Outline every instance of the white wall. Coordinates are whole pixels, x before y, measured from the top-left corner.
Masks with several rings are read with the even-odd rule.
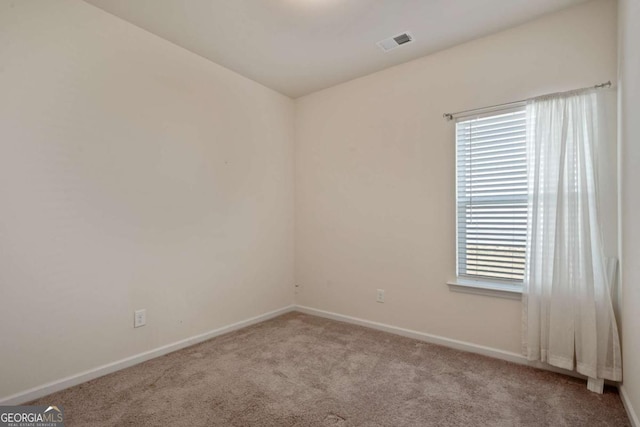
[[[623,354],[623,382],[622,391],[630,412],[635,414],[635,421],[639,426],[640,406],[640,335],[638,329],[640,325],[640,224],[638,220],[640,209],[640,193],[637,186],[640,181],[640,109],[640,0],[619,0],[619,26],[620,38],[619,65],[620,123],[621,195],[622,281],[622,332]]]
[[[616,78],[617,39],[616,1],[602,0],[584,4],[542,18],[519,27],[449,49],[424,58],[373,74],[296,100],[296,265],[297,303],[325,310],[518,353],[521,347],[521,305],[519,301],[450,292],[444,283],[455,276],[454,125],[443,120],[442,113],[514,101],[540,94],[588,86]],[[376,288],[386,289],[386,303],[375,303]]]
[[[296,297],[299,304],[515,352],[520,350],[520,302],[450,292],[444,282],[454,276],[454,159],[453,125],[442,120],[442,113],[500,103],[616,78],[616,2],[611,0],[593,2],[296,100],[296,168],[293,172],[294,106],[293,101],[80,1],[0,1],[0,399],[5,396],[290,304],[293,284],[293,177],[296,181],[296,283],[301,286]],[[636,407],[640,406],[640,369],[630,361],[638,358],[640,346],[633,328],[639,309],[637,264],[624,263],[625,386]],[[639,39],[629,14],[620,15],[625,28],[622,84],[637,91],[638,57],[629,40]],[[632,220],[638,204],[628,184],[623,190],[622,231],[631,233],[623,243],[625,259],[639,258]],[[639,181],[630,164],[636,165],[640,152],[627,142],[638,139],[638,124],[623,118],[624,183]],[[132,313],[135,308],[148,309],[148,326],[132,330]],[[622,102],[627,117],[640,107],[629,95]],[[621,0],[625,7],[638,19],[638,0]],[[387,303],[375,304],[376,288],[387,289]]]
[[[0,1],[0,398],[44,383],[282,307],[293,303],[293,101],[80,1]],[[133,330],[133,309],[147,308],[148,325]]]

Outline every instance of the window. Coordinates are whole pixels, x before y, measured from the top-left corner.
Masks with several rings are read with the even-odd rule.
[[[521,284],[524,276],[527,227],[527,206],[528,200],[526,150],[526,110],[523,106],[476,116],[458,118],[456,125],[457,168],[457,277],[490,282],[505,282],[509,284]]]

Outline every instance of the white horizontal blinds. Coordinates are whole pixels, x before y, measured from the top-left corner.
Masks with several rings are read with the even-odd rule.
[[[526,111],[523,106],[478,117],[458,119],[456,126],[457,156],[457,179],[458,275],[479,279],[498,279],[521,283],[524,275],[527,223]]]

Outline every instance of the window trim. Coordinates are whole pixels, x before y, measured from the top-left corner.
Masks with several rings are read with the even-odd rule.
[[[488,281],[472,280],[460,276],[455,279],[446,282],[450,291],[464,293],[504,298],[506,299],[521,300],[523,289],[522,285],[518,285],[510,283],[498,283],[498,281]]]

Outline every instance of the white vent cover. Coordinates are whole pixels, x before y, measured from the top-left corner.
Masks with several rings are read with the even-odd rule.
[[[413,36],[408,32],[404,32],[378,42],[377,44],[383,51],[387,52],[398,47],[408,44],[414,40]]]

